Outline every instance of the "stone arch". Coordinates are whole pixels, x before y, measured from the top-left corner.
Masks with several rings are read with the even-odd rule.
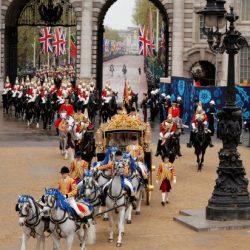
[[[16,75],[17,63],[17,25],[18,19],[22,10],[30,0],[3,0],[1,6],[1,19],[4,23],[4,29],[1,29],[0,33],[1,39],[3,45],[0,52],[1,58],[0,72],[2,77],[6,77],[6,75],[9,75],[13,83]],[[77,49],[79,52],[81,45],[81,39],[79,38],[81,34],[82,10],[82,0],[67,0],[72,6],[76,15],[77,37]],[[78,73],[80,69],[80,60],[78,55],[76,65]]]
[[[103,22],[106,14],[109,9],[117,0],[96,0],[93,4],[93,21],[92,40],[93,44],[92,45],[92,74],[96,81],[98,90],[102,89],[102,68],[103,68],[102,64],[103,56],[102,58],[103,53],[102,49],[104,28],[103,26]],[[166,33],[165,35],[167,39],[169,47],[167,52],[168,54],[166,57],[166,63],[167,67],[165,71],[167,77],[170,73],[172,60],[171,61],[172,55],[172,20],[173,4],[168,1],[164,0],[149,0],[159,9],[161,13],[165,20],[164,20],[167,25]]]

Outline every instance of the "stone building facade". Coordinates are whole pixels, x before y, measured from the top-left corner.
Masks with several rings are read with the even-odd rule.
[[[169,43],[168,62],[168,75],[190,77],[192,67],[196,62],[203,61],[211,62],[216,68],[216,77],[218,85],[225,85],[227,77],[227,55],[215,55],[209,49],[206,40],[200,35],[202,19],[195,13],[204,6],[205,1],[201,0],[151,0],[160,10],[161,14],[165,17],[168,22],[168,37]],[[77,19],[77,72],[79,77],[87,79],[92,78],[96,79],[100,88],[102,79],[101,73],[102,67],[101,53],[102,41],[103,25],[103,21],[110,6],[118,0],[69,0],[75,11]],[[0,0],[0,61],[0,78],[3,80],[6,75],[7,61],[9,66],[7,67],[12,67],[11,62],[9,62],[7,50],[12,51],[8,46],[8,40],[6,40],[6,36],[9,26],[15,26],[18,15],[24,6],[30,0]],[[227,0],[226,6],[232,5],[241,18],[237,23],[237,29],[240,30],[250,41],[250,11],[249,0]],[[246,47],[244,51],[237,56],[236,65],[236,74],[237,84],[245,80],[250,84],[250,50]]]

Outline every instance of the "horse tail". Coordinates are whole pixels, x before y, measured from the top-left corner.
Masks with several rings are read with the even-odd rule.
[[[90,222],[90,226],[87,229],[87,239],[86,244],[89,245],[94,245],[96,242],[96,228],[94,223]]]

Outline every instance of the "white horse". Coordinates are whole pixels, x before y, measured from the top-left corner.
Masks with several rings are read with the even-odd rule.
[[[97,169],[99,165],[100,167],[101,162],[97,162],[96,166],[93,168],[92,169],[94,172],[94,176],[99,188],[102,190],[106,183],[110,181],[111,177],[111,170],[98,171]],[[104,213],[103,221],[108,221],[108,214],[106,213]],[[99,213],[103,212],[102,211],[102,207],[100,205],[99,209]]]
[[[63,195],[56,189],[50,189],[46,192],[45,199],[45,206],[43,210],[45,216],[49,216],[50,220],[50,231],[52,232],[53,244],[53,250],[60,250],[60,238],[66,238],[67,246],[67,250],[72,250],[73,243],[75,234],[77,232],[80,242],[80,250],[86,250],[86,244],[90,245],[95,243],[96,236],[95,225],[93,218],[92,212],[84,203],[80,203],[83,208],[86,212],[86,216],[78,222],[74,214],[75,214],[73,210],[69,205]]]
[[[22,228],[23,232],[22,235],[22,239],[21,250],[26,250],[27,246],[27,243],[30,237],[31,236],[37,239],[36,250],[44,250],[45,244],[45,237],[44,233],[45,229],[45,224],[44,220],[41,219],[42,209],[34,199],[34,198],[28,195],[21,195],[18,200],[18,202],[16,205],[16,210],[19,214],[19,224]]]
[[[64,122],[65,124],[63,126],[59,125],[59,132],[60,144],[61,154],[65,156],[64,157],[65,160],[68,159],[69,149],[70,148],[71,152],[70,150],[71,156],[71,160],[75,159],[74,158],[74,153],[72,147],[70,147],[69,142],[69,135],[74,127],[75,126],[75,122],[73,118],[74,117],[66,117],[68,118],[63,117],[61,122]],[[70,139],[73,140],[73,138]]]
[[[126,204],[126,192],[124,189],[124,164],[122,163],[115,164],[114,176],[106,187],[107,189],[106,206],[109,212],[108,211],[109,221],[109,241],[113,243],[114,237],[114,218],[115,212],[118,212],[118,237],[116,246],[121,248],[122,244],[122,237],[124,233],[125,214]]]
[[[94,178],[93,173],[94,172],[88,171],[84,173],[83,180],[78,184],[79,194],[80,197],[84,197],[94,208],[94,215],[98,213],[99,213],[100,209],[101,201],[100,197],[101,191],[101,187],[98,186],[98,184]]]
[[[133,187],[135,191],[135,195],[137,202],[136,215],[140,215],[141,209],[141,204],[143,197],[145,193],[145,188],[142,177],[141,178],[140,174],[136,171],[130,178]],[[125,217],[128,225],[132,223],[132,204],[128,202],[127,206],[126,215]]]

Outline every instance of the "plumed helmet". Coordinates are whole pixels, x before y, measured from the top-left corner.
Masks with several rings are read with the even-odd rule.
[[[166,94],[164,93],[162,93],[161,96],[165,98],[166,98]]]
[[[61,173],[62,174],[69,173],[70,172],[68,167],[64,166],[61,168],[60,174]]]
[[[182,99],[179,95],[177,98],[177,101],[181,101]]]
[[[171,98],[170,95],[167,95],[166,98],[169,99]]]
[[[210,103],[211,105],[215,105],[215,101],[213,100],[211,100]]]
[[[197,110],[196,108],[196,113],[199,114],[201,114],[203,111],[203,109],[201,105],[198,105]]]
[[[167,122],[173,122],[173,118],[171,114],[168,114],[167,118]]]

